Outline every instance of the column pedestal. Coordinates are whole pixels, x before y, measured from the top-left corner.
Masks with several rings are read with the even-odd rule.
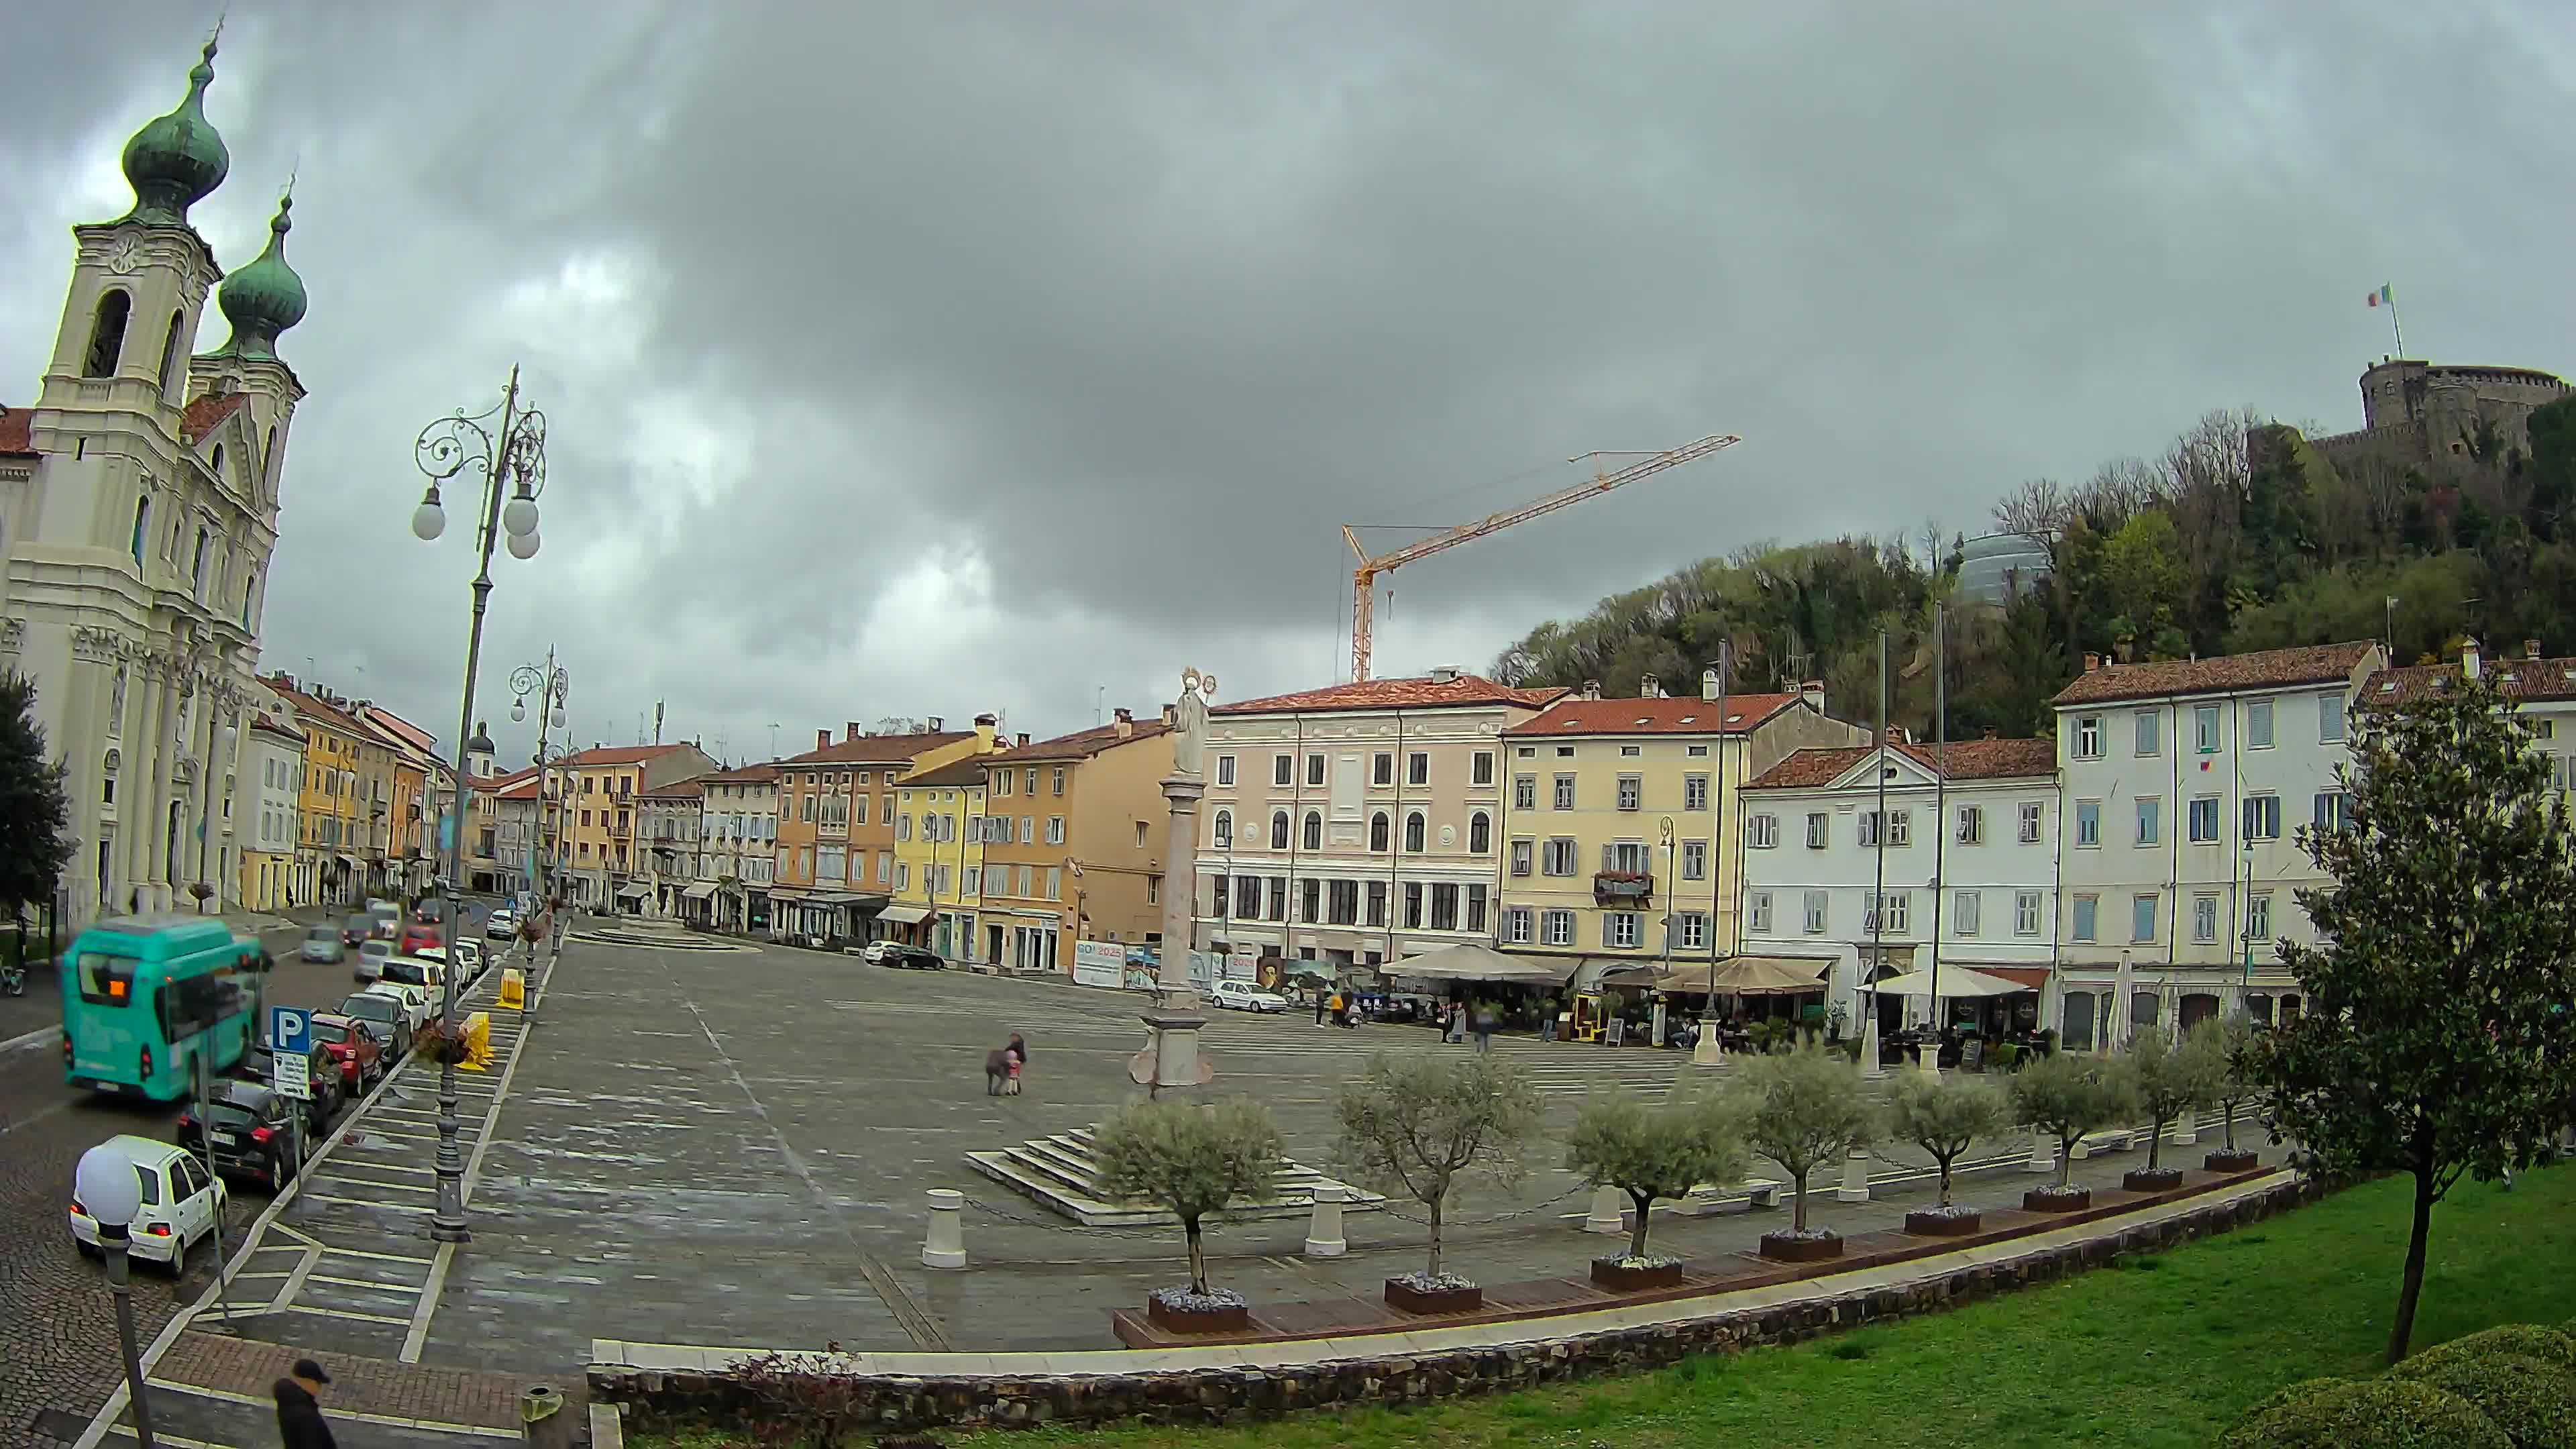
[[[1837,1200],[1845,1202],[1865,1202],[1870,1200],[1871,1194],[1869,1182],[1869,1158],[1865,1152],[1853,1152],[1846,1160],[1841,1184],[1836,1190]]]

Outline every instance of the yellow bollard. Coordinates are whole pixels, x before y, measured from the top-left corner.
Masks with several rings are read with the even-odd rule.
[[[525,986],[523,973],[519,967],[505,968],[496,1005],[508,1009],[525,1009]]]
[[[475,1012],[467,1020],[463,1033],[467,1057],[459,1065],[461,1070],[480,1072],[488,1070],[492,1057],[489,1016],[487,1012]]]

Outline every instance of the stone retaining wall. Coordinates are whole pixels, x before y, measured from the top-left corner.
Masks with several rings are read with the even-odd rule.
[[[1220,1368],[1119,1374],[923,1377],[864,1374],[839,1375],[823,1396],[852,1407],[844,1434],[905,1432],[944,1427],[1083,1426],[1128,1421],[1189,1424],[1241,1423],[1306,1410],[1397,1404],[1534,1387],[1584,1377],[1657,1368],[1693,1355],[1802,1341],[1822,1334],[1954,1307],[2106,1265],[2118,1256],[2159,1251],[2263,1219],[2320,1197],[2316,1184],[2298,1181],[2156,1222],[1899,1284],[1644,1326],[1455,1351],[1365,1356],[1270,1369]],[[740,1430],[765,1411],[745,1384],[728,1374],[665,1372],[594,1366],[588,1387],[592,1401],[628,1404],[639,1428],[655,1429],[702,1424]],[[1543,1322],[1523,1325],[1544,1334]]]

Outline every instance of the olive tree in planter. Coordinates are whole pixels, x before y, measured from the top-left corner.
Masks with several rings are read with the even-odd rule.
[[[2052,1185],[2025,1193],[2023,1208],[2035,1212],[2079,1211],[2091,1205],[2090,1189],[2076,1187],[2071,1180],[2073,1149],[2085,1135],[2122,1118],[2135,1109],[2135,1095],[2126,1058],[2106,1062],[2083,1054],[2057,1053],[2026,1065],[2011,1078],[2010,1090],[2015,1116],[2057,1139],[2058,1177]]]
[[[2152,1124],[2147,1165],[2124,1174],[2122,1187],[2133,1192],[2165,1192],[2181,1185],[2182,1169],[2162,1166],[2160,1156],[2166,1129],[2185,1113],[2199,1110],[2215,1099],[2217,1061],[2189,1037],[2177,1045],[2160,1029],[2145,1031],[2133,1043],[2128,1064],[2140,1109]]]
[[[2257,1153],[2237,1148],[2235,1121],[2239,1108],[2257,1097],[2258,1087],[2247,1073],[2248,1053],[2256,1044],[2256,1034],[2251,1019],[2241,1014],[2207,1020],[2193,1030],[2192,1046],[2213,1058],[2213,1104],[2222,1112],[2222,1149],[2205,1154],[2204,1169],[2215,1174],[2248,1172],[2261,1164]]]
[[[1648,1253],[1651,1205],[1658,1199],[1681,1199],[1700,1184],[1725,1185],[1744,1178],[1751,1158],[1724,1109],[1708,1098],[1673,1101],[1651,1108],[1631,1093],[1619,1092],[1589,1098],[1579,1111],[1569,1142],[1567,1165],[1589,1186],[1615,1188],[1629,1196],[1635,1216],[1627,1253],[1594,1258],[1590,1277],[1600,1287],[1626,1291],[1677,1286],[1682,1280],[1682,1259]]]
[[[1743,1060],[1725,1098],[1729,1115],[1740,1125],[1750,1151],[1779,1165],[1795,1187],[1792,1227],[1762,1235],[1759,1249],[1764,1256],[1789,1261],[1816,1261],[1840,1255],[1841,1237],[1830,1230],[1808,1226],[1809,1178],[1819,1167],[1842,1160],[1875,1140],[1878,1111],[1864,1089],[1856,1066],[1812,1041],[1796,1047]]]
[[[1351,1178],[1379,1191],[1407,1196],[1425,1205],[1429,1223],[1427,1260],[1423,1270],[1386,1279],[1383,1292],[1389,1305],[1415,1313],[1458,1312],[1482,1306],[1481,1288],[1466,1278],[1443,1271],[1443,1210],[1460,1176],[1476,1172],[1502,1184],[1516,1180],[1521,1170],[1520,1147],[1538,1128],[1541,1107],[1526,1073],[1503,1057],[1478,1052],[1471,1055],[1376,1056],[1337,1096],[1335,1107],[1340,1130],[1337,1158]]]
[[[1931,1156],[1939,1169],[1939,1202],[1936,1208],[1908,1211],[1904,1231],[1918,1235],[1955,1236],[1976,1233],[1981,1227],[1981,1213],[1953,1204],[1954,1164],[1977,1141],[2005,1130],[2012,1122],[2011,1104],[2001,1090],[1981,1079],[1954,1072],[1935,1077],[1917,1073],[1899,1074],[1886,1108],[1886,1135],[1892,1140],[1910,1143]]]
[[[1245,1098],[1205,1106],[1182,1101],[1146,1101],[1131,1105],[1103,1124],[1093,1136],[1098,1185],[1111,1199],[1152,1202],[1178,1217],[1186,1238],[1190,1276],[1187,1289],[1159,1288],[1148,1299],[1148,1318],[1164,1328],[1187,1332],[1239,1330],[1248,1325],[1248,1303],[1238,1292],[1212,1290],[1208,1282],[1202,1232],[1203,1220],[1237,1200],[1261,1196],[1269,1189],[1281,1160],[1280,1137],[1269,1109]]]

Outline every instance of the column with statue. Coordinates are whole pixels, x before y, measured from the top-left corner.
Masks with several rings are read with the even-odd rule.
[[[1191,980],[1190,958],[1195,945],[1195,900],[1198,803],[1205,791],[1202,759],[1207,736],[1207,701],[1215,693],[1216,679],[1193,668],[1184,670],[1173,730],[1174,769],[1160,784],[1169,806],[1169,831],[1165,856],[1162,935],[1153,1009],[1141,1015],[1149,1033],[1148,1045],[1131,1060],[1130,1076],[1157,1097],[1168,1090],[1188,1090],[1205,1084],[1213,1078],[1214,1066],[1201,1055],[1198,1033],[1205,1025]]]

